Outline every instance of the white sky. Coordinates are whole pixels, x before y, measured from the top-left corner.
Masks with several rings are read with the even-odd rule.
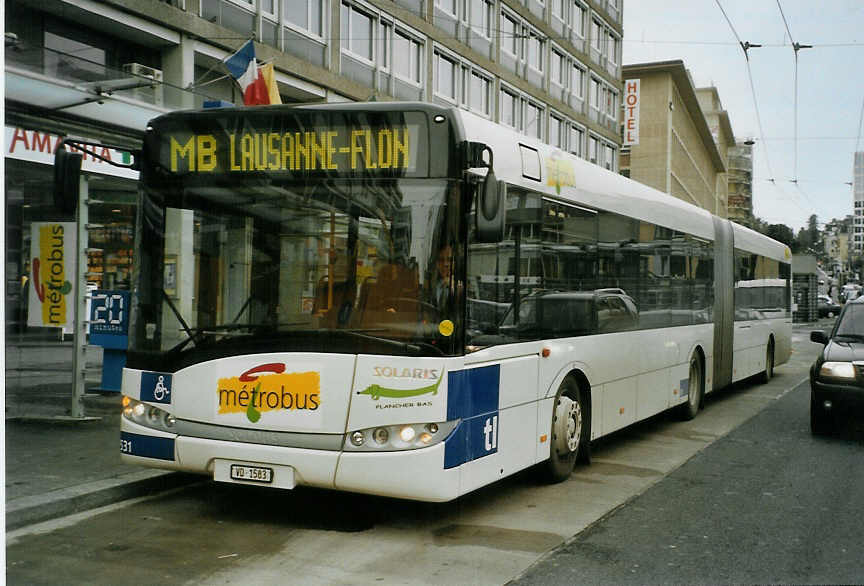
[[[852,170],[854,149],[864,150],[864,137],[859,137],[859,123],[864,102],[864,0],[778,0],[754,0],[624,0],[623,64],[682,59],[697,87],[716,86],[736,138],[755,137],[753,197],[755,215],[770,223],[783,223],[797,231],[814,212],[821,223],[852,214]],[[798,59],[797,138],[795,142],[795,58],[781,13],[781,7],[795,43],[814,45],[814,49],[800,49]],[[755,106],[744,56],[734,32],[744,42],[766,46],[750,49],[750,65],[756,99]],[[721,5],[732,24],[734,33],[722,12]],[[763,132],[758,131],[757,109]]]

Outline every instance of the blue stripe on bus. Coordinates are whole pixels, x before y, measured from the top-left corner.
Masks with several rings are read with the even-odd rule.
[[[499,395],[500,365],[495,365],[452,372],[448,372],[448,384],[447,421],[459,418],[466,419],[498,409]]]
[[[444,469],[449,469],[497,452],[498,440],[500,365],[491,366],[448,373],[448,391],[447,420],[461,419],[460,423],[454,431],[445,441]]]
[[[173,461],[175,460],[174,439],[150,436],[125,432],[121,432],[121,453],[149,458]]]

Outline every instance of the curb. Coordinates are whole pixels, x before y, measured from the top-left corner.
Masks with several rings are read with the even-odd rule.
[[[174,472],[146,470],[125,474],[109,479],[91,482],[42,494],[14,499],[7,502],[5,516],[7,531],[68,515],[78,513],[132,498],[143,496],[194,483],[201,480],[201,476]]]

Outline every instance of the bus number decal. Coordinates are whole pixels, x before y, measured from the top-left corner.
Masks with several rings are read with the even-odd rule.
[[[144,435],[126,432],[121,432],[121,453],[130,455],[171,461],[175,460],[174,453],[174,439]]]

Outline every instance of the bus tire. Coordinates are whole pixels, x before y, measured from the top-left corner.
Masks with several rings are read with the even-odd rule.
[[[698,352],[694,352],[690,361],[688,377],[688,400],[679,406],[678,414],[682,420],[693,420],[701,407],[704,394],[704,372],[702,360]]]
[[[768,383],[773,378],[774,370],[774,349],[773,340],[770,340],[766,348],[765,368],[766,369],[759,374],[759,381],[763,384]]]
[[[589,428],[588,421],[590,420],[584,393],[574,376],[567,376],[556,393],[553,410],[550,433],[550,457],[543,465],[543,475],[548,482],[557,483],[568,479],[577,461],[586,462],[590,461]]]

